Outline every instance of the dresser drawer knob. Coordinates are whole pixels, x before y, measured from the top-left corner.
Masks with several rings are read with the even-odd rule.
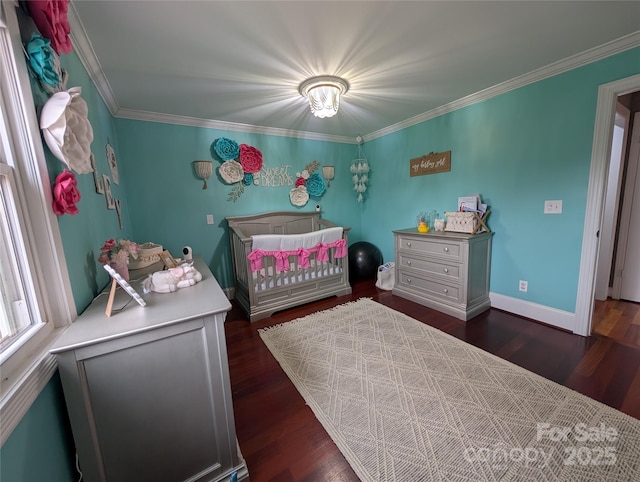
[[[411,265],[412,264],[411,260],[408,260],[407,263],[407,265]]]
[[[449,248],[447,247],[442,248],[445,250],[443,251],[448,253],[449,252]]]
[[[448,293],[448,289],[446,288],[444,288],[443,291],[445,294]]]
[[[407,246],[410,247],[411,247],[411,242],[407,242]]]
[[[411,284],[410,283],[413,281],[409,278],[407,278],[407,283]]]
[[[448,273],[449,272],[448,268],[445,268],[443,269],[444,273]]]

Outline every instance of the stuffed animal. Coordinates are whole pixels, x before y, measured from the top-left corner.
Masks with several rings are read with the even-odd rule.
[[[144,281],[143,286],[145,292],[169,293],[174,292],[178,289],[192,286],[202,280],[202,275],[198,270],[194,268],[192,264],[182,263],[179,267],[153,273]]]

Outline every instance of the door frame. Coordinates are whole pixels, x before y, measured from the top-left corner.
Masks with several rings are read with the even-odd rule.
[[[598,251],[599,247],[599,231],[602,225],[604,200],[609,166],[617,97],[640,89],[640,74],[602,85],[598,91],[590,170],[585,217],[576,303],[574,333],[588,337],[591,333],[593,312],[595,297],[595,287]]]

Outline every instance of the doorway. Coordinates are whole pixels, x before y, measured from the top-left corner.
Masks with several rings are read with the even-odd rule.
[[[602,228],[605,195],[612,141],[613,125],[615,118],[615,111],[618,96],[640,90],[640,74],[599,86],[598,95],[589,181],[583,233],[583,239],[576,305],[574,333],[588,337],[591,333],[595,299],[596,273],[599,245],[599,235]]]

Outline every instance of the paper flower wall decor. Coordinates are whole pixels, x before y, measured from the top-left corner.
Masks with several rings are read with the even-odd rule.
[[[56,178],[53,190],[53,203],[52,207],[55,214],[61,216],[66,213],[72,215],[78,214],[79,211],[76,205],[81,199],[81,195],[77,188],[77,181],[73,173],[65,169]]]
[[[222,161],[232,160],[236,160],[239,156],[239,148],[238,144],[234,141],[228,138],[222,137],[214,141],[211,146],[211,151],[212,157],[216,158],[216,154]]]
[[[263,166],[262,152],[255,147],[245,144],[239,144],[231,139],[223,137],[217,139],[211,144],[210,151],[213,158],[223,161],[218,168],[218,173],[225,183],[235,185],[229,195],[227,200],[235,202],[244,192],[245,186],[249,186],[257,183],[254,174],[259,173]]]
[[[71,0],[31,0],[26,3],[28,7],[28,11],[40,33],[51,41],[51,45],[57,54],[68,53],[73,50],[73,46],[69,37],[70,31],[70,26],[68,20],[68,5]]]
[[[40,82],[42,86],[47,92],[52,93],[65,88],[66,80],[66,72],[62,70],[58,57],[50,45],[52,41],[34,33],[31,39],[26,45],[25,50],[28,57],[30,67],[33,72]]]
[[[40,118],[40,124],[46,144],[54,155],[67,166],[79,174],[89,173],[93,171],[90,160],[91,152],[90,147],[93,140],[93,131],[88,118],[88,110],[86,102],[81,98],[81,87],[73,87],[66,91],[56,92],[43,106]]]
[[[290,191],[290,202],[295,206],[305,206],[309,200],[310,196],[319,197],[323,195],[327,187],[324,179],[316,172],[320,165],[317,161],[313,161],[306,166],[305,169],[300,172],[296,173],[295,188]]]

